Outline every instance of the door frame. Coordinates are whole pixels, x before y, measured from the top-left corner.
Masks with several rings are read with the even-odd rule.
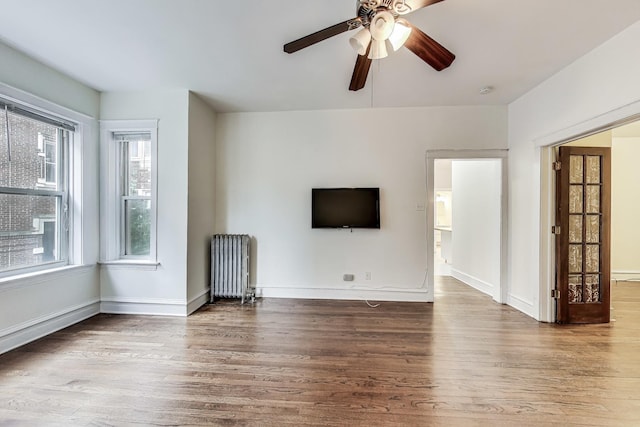
[[[427,289],[429,294],[435,297],[435,285],[434,262],[435,251],[434,247],[435,207],[435,176],[434,172],[436,159],[464,160],[476,160],[491,159],[500,160],[501,168],[500,250],[500,280],[492,296],[495,301],[506,305],[508,296],[508,261],[508,150],[504,149],[470,150],[426,150],[426,173],[427,195],[426,218],[427,260]]]
[[[540,163],[540,234],[539,238],[540,250],[540,260],[539,271],[540,275],[539,300],[539,321],[552,323],[556,321],[556,313],[555,300],[551,297],[552,291],[555,287],[555,240],[550,228],[555,224],[555,191],[556,185],[555,174],[552,165],[555,160],[555,148],[561,145],[603,132],[640,120],[640,100],[566,128],[538,138],[533,141]]]

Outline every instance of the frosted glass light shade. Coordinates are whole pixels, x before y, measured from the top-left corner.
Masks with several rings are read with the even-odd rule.
[[[388,52],[385,40],[377,40],[373,39],[371,43],[371,47],[368,58],[373,60],[378,59],[386,58],[388,56]]]
[[[350,43],[354,50],[360,55],[365,55],[368,47],[371,41],[371,33],[367,28],[363,28],[352,37],[349,40]]]
[[[409,23],[405,19],[399,18],[396,22],[392,32],[389,37],[389,41],[392,46],[394,51],[397,51],[401,47],[402,47],[409,37],[411,33],[412,29]]]
[[[369,27],[370,29],[371,35],[374,40],[381,41],[388,39],[392,32],[394,28],[395,18],[390,12],[386,11],[382,11],[377,13],[372,19]]]

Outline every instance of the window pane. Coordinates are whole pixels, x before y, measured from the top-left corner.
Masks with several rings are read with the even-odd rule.
[[[582,254],[582,245],[578,244],[570,244],[569,247],[569,269],[570,273],[582,273],[582,261],[583,263]]]
[[[579,185],[570,185],[569,204],[569,212],[572,213],[579,213],[577,214],[583,213],[583,186]]]
[[[588,215],[586,221],[586,242],[591,243],[600,243],[600,215]]]
[[[601,166],[600,164],[601,160],[601,156],[587,156],[587,183],[601,183]]]
[[[59,241],[58,196],[32,196],[4,194],[0,194],[0,271],[23,267],[33,266],[47,262],[60,260]]]
[[[583,299],[582,296],[583,292],[582,277],[581,275],[569,275],[569,295],[568,297],[569,303],[581,303]]]
[[[125,255],[142,256],[150,255],[151,205],[151,201],[144,199],[125,199]]]
[[[569,243],[581,243],[583,239],[583,215],[569,215]]]
[[[585,302],[594,303],[601,302],[600,293],[600,275],[596,274],[586,275],[586,280],[585,287],[586,295]]]
[[[589,273],[599,272],[600,266],[600,245],[586,245],[586,268]]]
[[[151,154],[150,150],[151,144],[151,139],[150,134],[136,134],[129,137],[127,142],[128,146],[127,151],[127,160],[126,158],[128,172],[126,190],[128,196],[142,196],[147,197],[151,195]]]
[[[56,164],[59,160],[58,146],[59,132],[57,127],[9,112],[9,145],[7,141],[5,111],[0,110],[0,186],[26,189],[45,188],[51,188],[55,189],[57,181],[56,170]]]
[[[590,185],[587,188],[587,195],[586,193],[587,204],[586,211],[589,213],[600,213],[600,186]]]
[[[570,156],[570,169],[569,173],[570,177],[570,183],[575,184],[579,184],[583,183],[583,156],[578,156],[572,155],[574,156]]]

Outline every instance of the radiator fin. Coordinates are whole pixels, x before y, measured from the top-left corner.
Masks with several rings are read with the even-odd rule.
[[[210,301],[213,302],[215,298],[240,298],[242,303],[249,299],[254,300],[255,296],[255,290],[250,286],[249,273],[250,262],[249,258],[250,250],[250,237],[245,235],[217,234],[213,236],[211,243],[211,290]]]

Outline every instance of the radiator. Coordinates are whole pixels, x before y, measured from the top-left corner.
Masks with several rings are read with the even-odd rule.
[[[240,298],[242,303],[250,299],[252,303],[255,298],[255,289],[251,288],[249,281],[249,271],[250,237],[245,235],[217,234],[213,236],[211,244],[211,289],[210,302],[214,302],[214,298]]]

